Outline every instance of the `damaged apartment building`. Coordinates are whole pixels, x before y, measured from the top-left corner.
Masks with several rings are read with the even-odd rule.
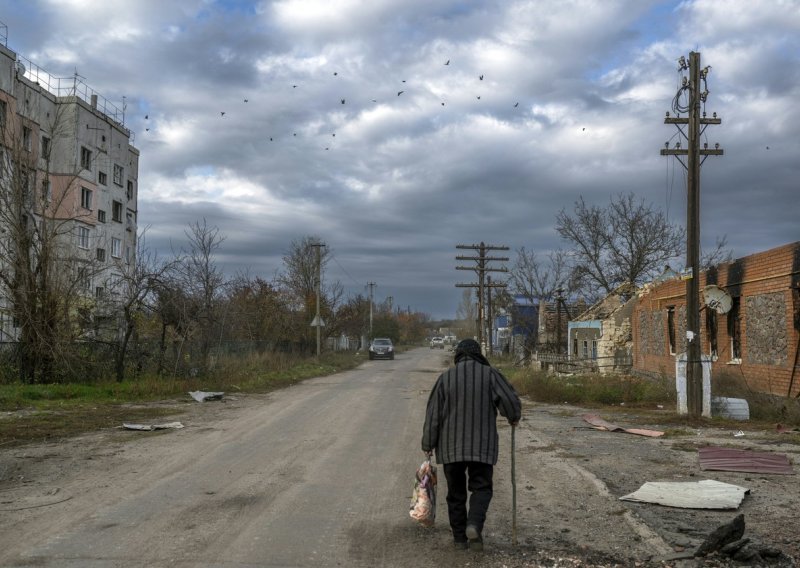
[[[115,324],[113,299],[120,286],[120,277],[135,261],[136,248],[139,151],[132,144],[132,133],[124,125],[124,111],[88,87],[77,74],[67,78],[55,77],[7,47],[0,37],[0,154],[0,196],[3,200],[0,219],[0,267],[3,277],[0,290],[0,342],[14,341],[19,336],[20,320],[30,315],[20,305],[27,271],[32,273],[48,263],[48,285],[60,295],[74,294],[65,315],[91,329],[103,321],[113,329]]]

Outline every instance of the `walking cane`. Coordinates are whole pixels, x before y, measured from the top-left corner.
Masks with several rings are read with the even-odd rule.
[[[511,470],[512,492],[512,543],[515,547],[517,544],[517,517],[516,494],[515,456],[515,425],[512,424],[511,433]]]

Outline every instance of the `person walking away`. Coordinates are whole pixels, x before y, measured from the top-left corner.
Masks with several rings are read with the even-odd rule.
[[[514,427],[521,419],[521,402],[516,392],[500,371],[492,367],[482,354],[479,344],[470,338],[459,342],[455,348],[454,365],[439,376],[429,395],[421,445],[422,451],[430,457],[435,449],[437,462],[443,466],[448,488],[447,500],[449,520],[456,548],[483,550],[482,531],[493,492],[493,468],[498,458],[498,438],[496,419],[498,411]],[[469,508],[466,508],[469,490]]]

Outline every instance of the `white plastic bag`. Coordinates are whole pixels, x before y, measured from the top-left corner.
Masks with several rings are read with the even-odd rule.
[[[436,467],[431,463],[430,459],[426,459],[416,471],[414,488],[410,510],[410,517],[422,525],[428,527],[433,526],[435,520],[436,508],[436,490],[437,480]]]

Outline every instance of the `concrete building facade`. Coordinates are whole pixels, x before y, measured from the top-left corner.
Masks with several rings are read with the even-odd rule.
[[[25,207],[37,237],[41,239],[46,227],[57,227],[58,253],[62,261],[59,270],[72,274],[84,305],[96,314],[101,304],[112,305],[114,294],[119,292],[121,276],[135,261],[137,238],[139,152],[133,145],[133,135],[124,125],[124,112],[88,87],[77,75],[67,79],[54,77],[11,49],[0,44],[0,165],[4,180],[0,178],[0,189],[5,197],[12,192],[11,178],[22,179]],[[6,290],[0,300],[0,341],[13,341],[17,336],[12,300]],[[4,270],[13,270],[7,258],[0,258]],[[10,227],[0,227],[4,235]]]

